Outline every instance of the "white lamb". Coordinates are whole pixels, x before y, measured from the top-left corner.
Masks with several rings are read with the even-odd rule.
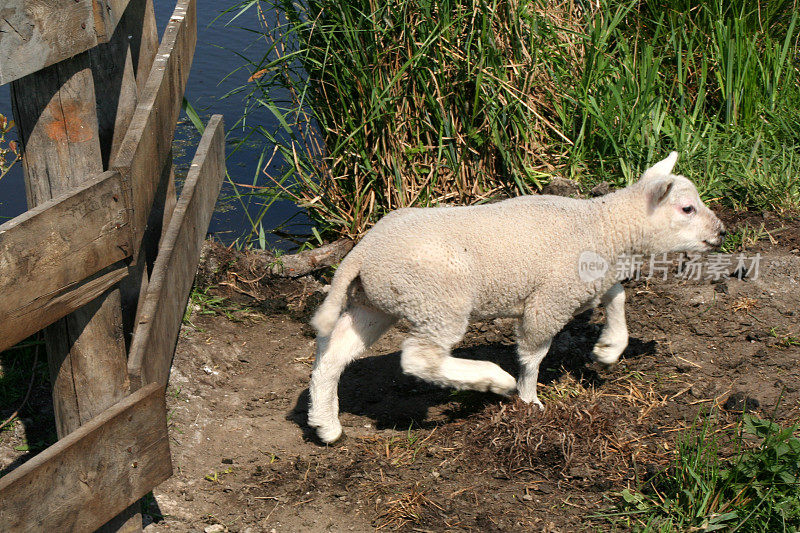
[[[410,323],[410,335],[402,344],[401,366],[404,372],[443,386],[511,394],[516,388],[522,400],[543,407],[537,396],[538,369],[554,337],[574,315],[603,302],[608,319],[593,352],[596,360],[613,365],[629,343],[624,313],[624,290],[616,279],[615,264],[621,255],[708,250],[721,244],[725,234],[723,224],[703,203],[688,178],[671,174],[678,155],[674,152],[645,172],[637,184],[595,199],[575,199],[553,196],[525,196],[481,206],[401,209],[386,216],[375,225],[341,263],[333,279],[328,295],[311,322],[318,332],[317,353],[310,385],[309,422],[323,442],[335,442],[343,432],[338,417],[338,380],[346,365],[361,355],[401,316]],[[517,380],[494,363],[451,357],[451,348],[462,339],[470,319],[487,319],[501,317],[518,318],[517,339],[521,371]]]

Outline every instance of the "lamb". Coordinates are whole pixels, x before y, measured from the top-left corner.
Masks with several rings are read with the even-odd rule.
[[[317,332],[317,352],[311,379],[308,422],[325,444],[337,441],[343,433],[338,416],[338,380],[346,365],[364,353],[399,317],[409,321],[410,335],[402,344],[401,365],[404,372],[443,386],[509,395],[516,389],[521,399],[544,409],[537,395],[538,371],[554,337],[573,316],[602,302],[608,318],[592,353],[596,361],[614,364],[629,343],[624,311],[625,292],[616,278],[614,265],[622,254],[659,254],[667,252],[705,251],[720,245],[725,235],[724,225],[701,200],[694,185],[685,177],[671,174],[679,155],[675,152],[645,171],[639,181],[623,189],[591,200],[549,196],[523,196],[480,206],[400,209],[382,218],[340,263],[326,298],[311,321]],[[451,348],[463,337],[470,319],[486,320],[499,317],[518,318],[516,333],[521,372],[517,380],[494,363],[451,357]],[[598,269],[584,268],[587,260]]]

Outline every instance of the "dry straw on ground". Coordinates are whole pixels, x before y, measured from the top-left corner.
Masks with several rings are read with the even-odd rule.
[[[485,463],[495,465],[510,476],[533,474],[539,478],[603,485],[624,483],[632,479],[636,465],[646,465],[648,469],[665,468],[671,456],[656,434],[649,432],[646,426],[655,422],[647,417],[658,405],[664,405],[666,399],[654,393],[652,387],[629,377],[607,385],[600,391],[583,385],[567,374],[560,382],[542,388],[547,407],[542,413],[535,406],[517,401],[492,405],[460,427],[467,450],[471,453],[492,457]]]

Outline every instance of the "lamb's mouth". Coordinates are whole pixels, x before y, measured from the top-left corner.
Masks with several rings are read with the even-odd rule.
[[[707,247],[707,249],[713,249],[719,247],[722,243],[721,239],[716,242],[712,242],[708,240],[703,240],[703,242]]]

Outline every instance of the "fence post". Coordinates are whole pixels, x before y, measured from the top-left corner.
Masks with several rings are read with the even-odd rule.
[[[74,57],[12,82],[11,91],[15,117],[24,149],[23,163],[29,207],[40,204],[78,184],[85,178],[103,171],[92,68],[88,52]],[[81,425],[80,424],[121,398],[125,389],[125,376],[120,365],[126,358],[121,326],[120,296],[118,290],[111,290],[90,305],[46,329],[45,334],[52,379],[57,432],[60,439]]]
[[[143,86],[157,47],[152,0],[131,0],[110,41],[78,55],[12,82],[11,91],[13,109],[24,151],[24,170],[29,208],[35,206],[79,184],[84,180],[108,168],[113,153],[125,133],[136,105],[138,85]],[[119,288],[113,288],[83,308],[44,330],[53,389],[53,397],[58,437],[62,438],[96,415],[125,397],[129,392],[123,323],[133,324],[132,316],[123,316],[122,296]],[[141,531],[141,514],[134,504],[103,527],[104,531]],[[128,315],[136,310],[136,301],[125,306],[124,313]]]

